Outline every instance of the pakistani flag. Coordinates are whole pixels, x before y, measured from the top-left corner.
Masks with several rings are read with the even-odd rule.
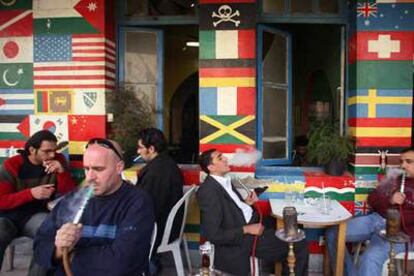
[[[0,88],[17,89],[33,89],[33,63],[0,63]]]
[[[0,10],[28,10],[32,9],[32,0],[1,0],[0,3]]]
[[[74,1],[60,0],[34,0],[33,8],[34,26],[34,34],[76,34],[99,33],[98,29],[94,27],[91,23],[90,17],[94,17],[91,15],[86,17],[85,10],[83,8],[85,0],[80,0],[73,4]],[[103,9],[102,5],[98,5],[103,1],[98,1],[94,2],[91,2],[87,7],[91,13],[94,12],[96,17],[101,16],[95,13],[100,9]]]

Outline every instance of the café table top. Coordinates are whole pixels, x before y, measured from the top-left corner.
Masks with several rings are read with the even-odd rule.
[[[331,200],[331,202],[328,214],[324,214],[321,207],[317,206],[317,204],[308,204],[304,202],[295,202],[294,204],[290,203],[283,199],[269,199],[271,207],[272,215],[279,219],[283,218],[283,208],[289,206],[294,206],[298,214],[297,220],[299,224],[302,224],[308,227],[317,227],[334,225],[347,220],[351,218],[352,214],[336,200]]]

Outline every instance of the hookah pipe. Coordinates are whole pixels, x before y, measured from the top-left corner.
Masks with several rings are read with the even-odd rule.
[[[404,264],[404,275],[407,275],[408,254],[408,243],[405,243],[405,247]],[[406,173],[404,169],[402,172],[400,189],[400,193],[404,194],[406,177]],[[401,220],[403,228],[406,232],[405,218],[404,220],[403,210],[403,206],[402,203],[399,207],[401,216]]]
[[[89,200],[93,195],[93,188],[90,186],[85,187],[86,191],[82,202],[72,222],[73,224],[77,224],[79,223],[87,204]],[[73,276],[70,266],[69,252],[69,248],[68,247],[64,247],[62,248],[63,260],[63,265],[66,276]]]
[[[256,269],[254,260],[256,251],[256,246],[258,237],[256,234],[253,239],[253,243],[251,255],[252,257],[252,276],[256,276],[255,271]],[[256,203],[254,203],[253,208],[255,209],[259,216],[259,223],[262,224],[263,219],[263,215],[261,211],[260,210],[259,206],[256,201]],[[253,191],[247,187],[241,180],[237,178],[237,180],[241,185],[246,192],[250,193]]]

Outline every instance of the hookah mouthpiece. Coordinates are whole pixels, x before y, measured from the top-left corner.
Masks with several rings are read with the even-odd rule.
[[[81,204],[77,212],[73,221],[74,224],[78,224],[79,223],[84,211],[87,204],[89,200],[93,195],[93,189],[92,185],[88,185],[90,186],[85,187],[83,191],[82,190],[83,194],[84,192]]]

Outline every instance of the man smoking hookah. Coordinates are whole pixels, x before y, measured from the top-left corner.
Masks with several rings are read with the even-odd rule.
[[[387,209],[392,208],[399,210],[401,217],[401,227],[402,231],[409,235],[411,240],[410,245],[414,240],[414,147],[405,149],[401,152],[400,159],[401,169],[394,169],[378,186],[368,197],[368,204],[373,208],[373,213],[365,216],[355,217],[347,222],[347,227],[346,242],[357,242],[370,240],[369,244],[362,255],[360,257],[358,266],[353,263],[351,255],[347,251],[345,258],[345,275],[381,275],[383,263],[388,259],[389,243],[379,235],[379,232],[385,228]],[[337,229],[333,227],[327,231],[326,236],[328,249],[331,256],[334,256],[336,250],[335,245]],[[397,253],[407,250],[405,244],[396,244],[395,249]]]

